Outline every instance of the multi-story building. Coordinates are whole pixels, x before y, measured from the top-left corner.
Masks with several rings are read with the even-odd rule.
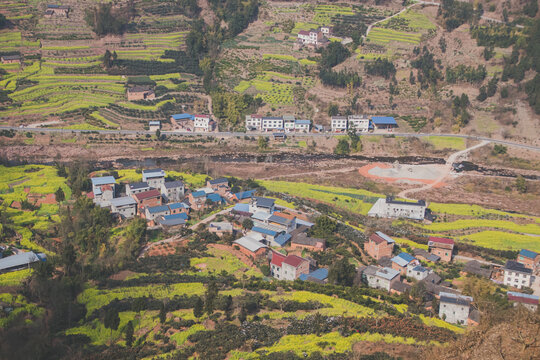
[[[362,270],[362,279],[366,282],[369,287],[383,289],[389,291],[394,283],[399,282],[400,278],[400,272],[391,268],[386,267],[382,268],[370,265]]]
[[[410,263],[407,266],[407,277],[409,277],[415,279],[419,281],[424,280],[430,274],[434,271],[432,270],[424,267],[418,264]]]
[[[92,186],[93,202],[104,206],[109,204],[109,201],[115,197],[116,186],[116,181],[113,176],[106,176],[102,177],[97,177],[91,178]]]
[[[367,242],[364,247],[368,255],[378,260],[384,257],[391,257],[395,242],[393,239],[381,232],[376,232],[370,236]]]
[[[333,33],[333,27],[329,26],[321,26],[319,29],[323,34],[326,37],[328,37],[332,35]]]
[[[540,261],[540,254],[537,253],[526,249],[522,249],[519,253],[517,257],[517,261],[534,272],[538,267],[539,269]]]
[[[364,115],[349,115],[348,118],[348,128],[349,130],[353,130],[357,132],[368,132],[369,130],[370,125],[370,121],[368,117]]]
[[[130,196],[126,196],[124,197],[114,198],[110,200],[111,210],[112,214],[118,214],[124,218],[133,218],[137,213],[137,202]]]
[[[164,182],[161,188],[162,194],[167,202],[178,202],[182,200],[184,196],[185,190],[184,183],[180,180],[175,180],[177,181]]]
[[[151,190],[139,193],[133,195],[134,200],[136,201],[139,209],[141,210],[147,207],[159,206],[162,205],[162,199],[160,191],[156,189]]]
[[[456,294],[442,292],[438,294],[440,298],[439,311],[439,317],[447,322],[457,324],[466,325],[469,317],[470,309],[470,305],[473,301],[472,297]]]
[[[253,214],[257,213],[258,212],[263,212],[268,214],[272,214],[274,212],[275,200],[273,199],[261,197],[252,197],[251,200],[249,208],[249,212]]]
[[[309,120],[295,120],[294,125],[294,131],[299,132],[309,133],[311,126],[311,121]]]
[[[203,114],[199,114],[194,116],[194,131],[199,131],[206,132],[211,131],[211,119],[210,115]]]
[[[332,132],[346,132],[348,128],[348,121],[346,116],[332,116],[331,119],[331,128]]]
[[[400,271],[401,275],[406,276],[407,274],[407,266],[412,263],[412,264],[419,265],[419,261],[409,254],[404,252],[402,252],[396,256],[391,259],[393,269]]]
[[[189,193],[189,202],[191,206],[191,208],[197,211],[198,210],[202,209],[205,205],[206,199],[207,199],[207,195],[205,191],[198,191],[194,192]]]
[[[166,205],[159,205],[161,206],[156,206],[146,207],[144,212],[145,216],[145,217],[148,221],[152,221],[161,216],[165,216],[171,214],[169,207]]]
[[[147,191],[151,189],[147,182],[138,182],[137,183],[133,183],[129,184],[126,185],[126,195],[131,196],[137,193],[143,192]]]
[[[406,218],[416,220],[422,220],[425,218],[426,204],[424,200],[420,200],[416,202],[402,201],[395,200],[393,196],[387,196],[387,198],[379,198],[369,211],[368,216],[388,218]]]
[[[284,125],[283,118],[281,117],[263,117],[262,119],[262,123],[261,127],[262,131],[269,131],[282,130],[284,129]]]
[[[282,280],[290,280],[292,281],[299,277],[302,274],[309,274],[309,262],[308,260],[295,255],[290,255],[286,256],[276,252],[272,252],[272,258],[270,263],[271,273],[274,278]]]
[[[436,237],[429,237],[428,243],[429,251],[430,253],[440,257],[440,260],[446,262],[450,262],[452,259],[453,250],[454,246],[454,241],[451,239]]]
[[[313,45],[317,46],[321,44],[323,39],[324,39],[324,35],[323,32],[317,29],[313,29],[308,31],[303,30],[299,31],[297,41],[303,45]]]
[[[261,130],[262,128],[262,121],[263,117],[261,115],[253,114],[251,115],[246,115],[245,125],[246,129],[246,130],[251,131]]]
[[[149,131],[156,132],[157,130],[161,130],[161,121],[153,120],[154,121],[149,121],[148,126],[149,124]]]
[[[504,275],[503,284],[509,286],[514,287],[520,289],[524,287],[530,287],[531,285],[532,270],[526,267],[522,264],[515,261],[510,260],[506,262],[506,263],[503,269],[504,271]]]
[[[150,169],[148,170],[143,170],[142,173],[142,178],[143,182],[145,182],[152,188],[157,189],[161,189],[162,186],[165,182],[165,177],[166,175],[164,170],[160,169]]]

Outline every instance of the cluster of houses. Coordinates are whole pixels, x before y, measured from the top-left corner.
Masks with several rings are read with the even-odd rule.
[[[170,119],[175,129],[184,131],[205,132],[209,132],[213,131],[216,127],[216,123],[209,114],[198,114],[194,115],[187,113],[183,113],[181,114],[177,114],[171,115]]]
[[[237,216],[239,220],[252,219],[253,227],[233,243],[236,248],[245,255],[256,260],[268,261],[271,276],[280,280],[293,280],[297,279],[321,282],[326,282],[328,274],[328,269],[317,269],[315,260],[299,256],[303,250],[316,251],[323,251],[327,247],[324,239],[315,238],[308,235],[308,231],[314,224],[307,221],[303,214],[287,209],[276,206],[274,199],[253,196],[253,192],[244,192],[239,200],[249,198],[248,202],[239,202],[233,207],[231,214]]]
[[[304,30],[299,31],[297,35],[297,40],[294,45],[294,49],[299,49],[305,46],[314,48],[315,49],[326,46],[329,42],[328,38],[332,35],[333,29],[331,26],[322,26],[316,29]]]
[[[377,130],[385,130],[390,131],[398,126],[394,117],[384,116],[374,116],[370,117],[366,115],[357,115],[341,116],[331,116],[331,126],[332,132],[341,133],[347,132],[350,130],[357,132],[367,132]]]
[[[216,179],[207,181],[206,187],[192,191],[187,191],[183,182],[179,180],[171,181],[166,181],[166,172],[161,169],[142,170],[142,182],[126,184],[125,195],[116,197],[116,179],[112,176],[95,177],[91,178],[92,184],[92,191],[88,195],[99,206],[109,208],[112,213],[122,218],[131,218],[138,216],[147,220],[150,226],[160,226],[167,229],[173,229],[185,225],[189,217],[190,210],[199,211],[213,205],[220,205],[225,203],[227,198],[232,199],[235,195],[230,193],[227,178]]]
[[[286,115],[279,117],[265,117],[255,114],[250,115],[246,115],[245,122],[245,127],[247,131],[257,131],[270,132],[274,131],[287,132],[300,132],[307,133],[311,131],[311,120],[301,120],[297,119],[292,115]]]

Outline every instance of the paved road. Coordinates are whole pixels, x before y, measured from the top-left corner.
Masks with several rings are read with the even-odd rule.
[[[457,134],[421,133],[405,133],[383,132],[373,132],[375,133],[358,134],[361,136],[373,136],[390,135],[398,137],[415,137],[419,138],[424,137],[454,137],[487,142],[512,146],[534,151],[540,151],[540,146],[530,145],[503,140],[489,138],[480,136]],[[63,133],[90,133],[109,134],[136,135],[155,134],[151,131],[137,130],[79,130],[48,128],[24,128],[4,126],[0,126],[0,130],[12,130],[26,132]],[[273,137],[273,133],[269,132],[200,132],[170,131],[162,131],[161,133],[166,135],[189,136],[235,137],[252,136],[256,136]],[[345,135],[342,133],[297,133],[289,134],[289,136],[314,138],[331,136],[336,135]]]

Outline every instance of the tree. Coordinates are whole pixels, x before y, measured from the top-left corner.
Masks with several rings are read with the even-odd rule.
[[[131,347],[132,344],[134,339],[134,329],[132,321],[129,321],[126,326],[125,329],[125,339],[127,347]]]
[[[196,301],[194,306],[193,313],[196,318],[200,318],[203,314],[203,307],[204,305],[202,299],[199,297],[197,297]]]
[[[327,216],[318,216],[316,220],[315,226],[311,229],[311,235],[321,237],[326,237],[334,234],[337,228],[337,222]]]
[[[335,116],[339,114],[339,106],[337,104],[331,103],[330,103],[327,110],[328,116]]]
[[[485,86],[481,86],[479,90],[480,91],[479,94],[476,99],[481,102],[485,101],[486,100],[488,96],[487,95],[486,88]]]
[[[216,282],[212,280],[208,283],[207,288],[205,294],[205,301],[204,305],[205,309],[204,309],[207,314],[210,315],[214,312],[215,306],[214,308],[215,298],[216,300],[218,294],[218,290]]]
[[[348,155],[350,152],[350,148],[348,140],[345,138],[340,138],[334,150],[334,153],[337,155]]]
[[[254,225],[253,221],[249,218],[247,218],[243,220],[242,224],[243,228],[248,229],[246,230],[250,230],[252,229]]]
[[[351,142],[350,148],[354,151],[357,152],[362,150],[362,144],[360,140],[360,138],[355,131],[351,129],[350,131],[349,129],[348,135]]]
[[[356,269],[354,265],[349,262],[349,258],[343,258],[336,262],[331,265],[329,270],[328,281],[333,284],[347,286],[352,286],[356,273]]]
[[[499,144],[495,144],[493,150],[494,154],[498,155],[502,155],[507,153],[507,147],[503,145]]]
[[[518,191],[518,192],[523,194],[527,192],[527,184],[523,176],[519,175],[518,175],[515,182],[516,187]]]
[[[157,139],[160,140],[161,138],[161,132],[158,128],[155,133]]]
[[[0,29],[1,29],[7,26],[7,22],[8,24],[6,17],[2,14],[0,14]]]
[[[117,309],[113,307],[110,307],[105,314],[104,323],[105,328],[107,328],[111,330],[110,335],[112,340],[112,332],[113,330],[117,330],[119,325],[120,321],[119,315]]]
[[[329,69],[341,63],[347,59],[350,55],[349,50],[340,43],[342,42],[332,42],[322,51],[321,56],[320,64],[322,68],[327,68]]]
[[[56,190],[55,195],[56,201],[61,202],[63,202],[65,199],[65,194],[61,187],[60,187]]]
[[[268,148],[268,138],[263,136],[259,136],[258,141],[258,149],[260,150],[264,150]]]
[[[139,324],[138,325],[140,329],[141,319],[141,313],[146,307],[146,303],[145,298],[136,298],[133,302],[131,307],[133,311],[138,313],[139,320]]]
[[[245,307],[243,306],[242,305],[240,312],[238,316],[239,321],[242,323],[247,320],[247,312]]]
[[[167,315],[165,304],[163,303],[160,304],[160,309],[159,316],[160,322],[161,324],[165,323],[166,319],[166,313]]]
[[[124,9],[113,12],[111,3],[107,4],[100,4],[96,7],[86,10],[85,19],[88,24],[98,36],[103,36],[109,34],[120,34],[123,32],[124,28],[128,21],[130,13]]]

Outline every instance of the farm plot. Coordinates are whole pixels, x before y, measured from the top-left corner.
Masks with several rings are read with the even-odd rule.
[[[406,43],[416,45],[420,43],[421,37],[423,35],[416,33],[408,33],[394,30],[390,29],[380,28],[377,27],[372,29],[368,35],[367,41],[376,43],[387,44],[393,41]]]
[[[332,21],[335,16],[342,15],[356,15],[352,7],[335,5],[317,5],[315,8],[315,15],[313,19],[313,23],[314,22],[321,25],[328,25],[332,24]]]

